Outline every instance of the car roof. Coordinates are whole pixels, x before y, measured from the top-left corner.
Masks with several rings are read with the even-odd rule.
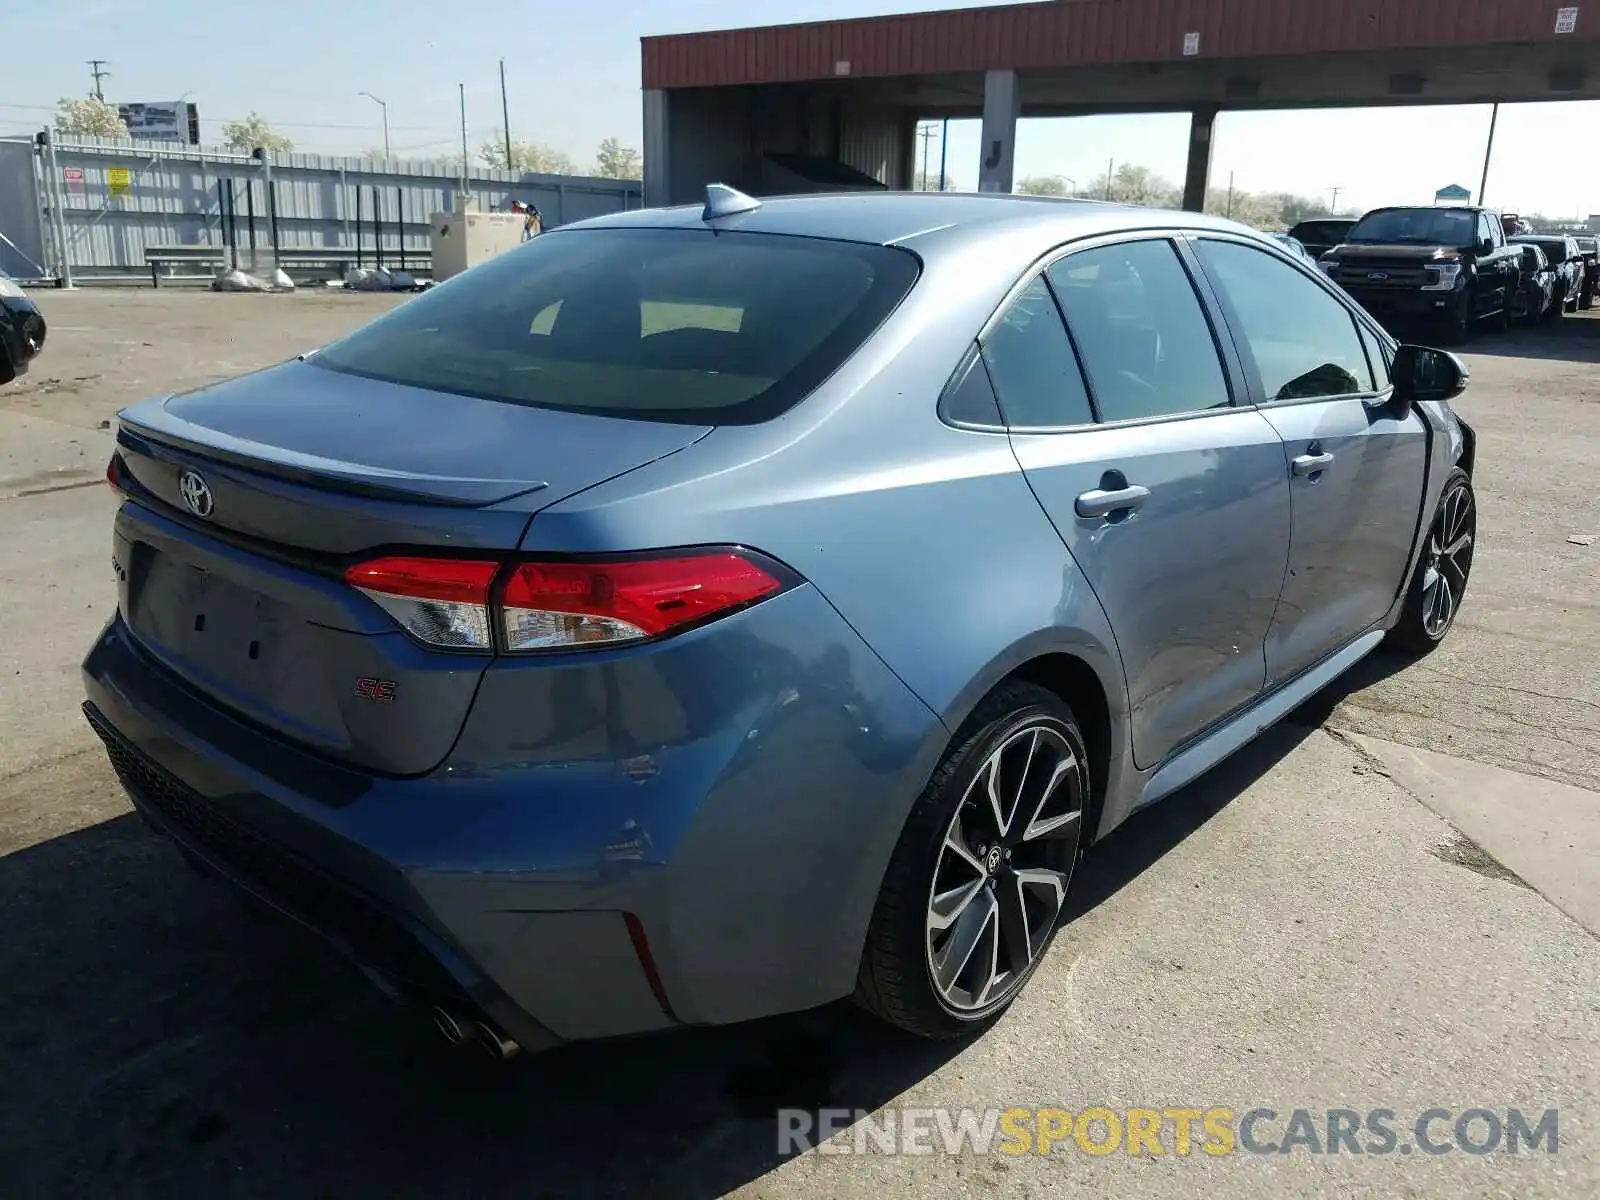
[[[1097,201],[975,193],[882,191],[874,192],[814,194],[761,198],[759,208],[717,219],[716,229],[826,238],[882,245],[907,245],[919,249],[934,242],[944,245],[1037,232],[1041,245],[1104,233],[1152,228],[1213,229],[1262,237],[1258,232],[1222,218]],[[555,230],[610,228],[703,228],[702,204],[608,214]]]

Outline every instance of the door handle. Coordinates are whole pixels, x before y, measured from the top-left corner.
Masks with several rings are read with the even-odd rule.
[[[1325,452],[1316,454],[1305,454],[1292,459],[1292,469],[1294,476],[1303,477],[1319,474],[1334,462],[1334,454]]]
[[[1105,517],[1115,512],[1136,510],[1150,497],[1150,490],[1136,484],[1113,490],[1092,489],[1081,494],[1076,498],[1075,509],[1079,517],[1090,518]]]

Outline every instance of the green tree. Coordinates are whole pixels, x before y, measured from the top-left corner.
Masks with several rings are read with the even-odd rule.
[[[617,138],[608,137],[600,143],[593,172],[596,177],[624,180],[636,180],[642,178],[642,161],[638,150],[622,145]]]
[[[129,130],[115,107],[94,97],[76,98],[59,99],[54,120],[55,131],[63,135],[119,138],[129,138]]]
[[[247,153],[260,149],[276,153],[290,153],[294,147],[292,140],[274,130],[266,119],[253,111],[246,118],[225,123],[222,128],[223,141],[228,147]]]
[[[1036,196],[1066,197],[1072,194],[1065,177],[1057,176],[1035,176],[1025,177],[1017,182],[1013,189],[1016,194]]]
[[[504,134],[497,131],[495,136],[483,142],[479,150],[479,157],[491,168],[526,173],[569,175],[577,173],[574,161],[570,155],[550,147],[518,139],[511,140],[509,162]]]

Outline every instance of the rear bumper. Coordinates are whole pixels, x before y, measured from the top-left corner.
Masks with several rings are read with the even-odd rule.
[[[469,1002],[528,1048],[687,1024],[720,1023],[810,1007],[849,994],[880,877],[906,815],[945,743],[943,727],[809,586],[667,643],[586,662],[545,690],[556,702],[543,712],[521,673],[564,668],[522,662],[491,665],[454,752],[429,776],[402,779],[367,775],[313,756],[224,712],[148,655],[118,617],[113,619],[85,659],[86,712],[136,805],[153,823],[240,885],[312,927],[398,992],[427,1001]],[[644,933],[655,978],[644,967],[633,932]]]

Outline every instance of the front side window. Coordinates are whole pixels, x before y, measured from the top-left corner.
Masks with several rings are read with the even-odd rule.
[[[1374,382],[1352,313],[1309,277],[1267,253],[1239,243],[1202,239],[1196,247],[1206,268],[1230,302],[1256,366],[1266,399],[1276,401],[1349,395],[1373,391]]]
[[[1367,351],[1368,360],[1374,376],[1376,390],[1383,391],[1391,385],[1390,356],[1388,348],[1368,326],[1358,324],[1359,332]]]
[[[1057,309],[1043,278],[1035,278],[982,340],[982,356],[1008,425],[1014,428],[1046,428],[1092,423],[1093,416],[1078,363]]]
[[[709,424],[749,423],[777,415],[815,388],[863,343],[913,286],[919,269],[914,256],[894,248],[819,239],[693,229],[596,229],[552,232],[474,268],[326,348],[308,361],[323,368],[439,392],[442,421],[447,421],[450,394],[602,415]]]
[[[1174,415],[1229,407],[1231,398],[1213,335],[1190,278],[1170,241],[1153,238],[1073,252],[1049,267],[1048,274],[1081,355],[1102,420],[1114,421]]]

